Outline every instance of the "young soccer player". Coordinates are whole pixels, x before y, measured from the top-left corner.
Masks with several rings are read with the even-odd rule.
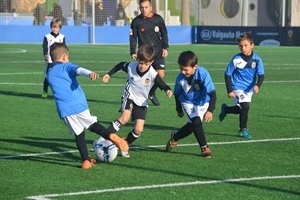
[[[85,128],[105,138],[110,140],[120,148],[124,152],[128,153],[129,148],[127,142],[114,133],[110,132],[103,126],[97,122],[97,117],[90,114],[85,94],[82,89],[76,78],[77,76],[81,75],[89,77],[92,81],[100,77],[98,74],[87,69],[80,67],[69,62],[69,55],[67,46],[62,43],[54,43],[50,48],[51,56],[54,62],[47,74],[47,77],[55,99],[57,111],[59,116],[64,122],[68,128],[69,132],[75,136],[75,141],[83,162],[81,167],[84,169],[88,169],[92,167],[96,161],[95,159],[91,159],[89,156],[85,138]]]
[[[197,66],[198,58],[193,51],[184,51],[179,55],[178,60],[179,67],[181,73],[177,76],[174,88],[174,93],[176,104],[176,109],[178,117],[182,118],[185,112],[187,116],[187,123],[178,130],[179,131],[174,130],[171,132],[171,136],[169,140],[166,145],[166,151],[170,152],[173,148],[177,146],[178,141],[188,136],[193,132],[199,144],[201,151],[200,156],[207,158],[211,158],[212,156],[210,148],[208,147],[203,127],[203,122],[211,122],[213,119],[213,112],[215,108],[216,100],[216,93],[214,85],[210,75],[208,71],[204,68],[200,66]]]
[[[240,36],[237,40],[239,48],[241,53],[236,54],[231,60],[226,69],[225,74],[225,80],[227,92],[228,97],[234,99],[235,106],[227,106],[226,104],[222,104],[221,108],[221,112],[219,115],[219,121],[223,121],[227,114],[239,114],[239,136],[248,139],[252,138],[250,131],[247,127],[248,115],[249,110],[253,92],[258,93],[264,79],[264,66],[261,58],[257,54],[253,52],[254,42],[251,34],[245,33]]]
[[[142,45],[139,49],[137,53],[137,61],[133,62],[121,62],[112,68],[107,74],[103,76],[103,82],[107,83],[112,75],[118,71],[122,69],[127,75],[127,81],[125,85],[122,97],[121,111],[121,115],[119,118],[112,122],[108,129],[108,130],[112,132],[116,132],[120,130],[120,128],[128,122],[132,115],[132,121],[134,121],[134,129],[127,134],[126,140],[129,145],[133,143],[141,134],[144,128],[147,111],[148,106],[147,101],[150,89],[156,83],[159,87],[159,88],[165,91],[168,97],[172,97],[172,92],[170,87],[162,80],[158,74],[151,65],[153,62],[155,54],[153,47],[146,45]],[[130,157],[126,152],[122,152],[122,157]]]
[[[45,98],[48,96],[48,87],[49,85],[47,79],[47,73],[52,64],[52,60],[50,56],[50,46],[54,43],[62,43],[66,44],[65,37],[63,34],[59,33],[59,32],[62,27],[62,22],[60,19],[54,18],[51,22],[50,24],[51,32],[45,35],[43,41],[43,46],[42,44],[44,58],[46,62],[45,71],[45,78],[43,84],[43,90],[42,97]]]

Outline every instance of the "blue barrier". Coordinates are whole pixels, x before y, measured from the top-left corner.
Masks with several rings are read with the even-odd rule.
[[[44,35],[50,32],[51,30],[49,26],[50,22],[47,20],[46,25],[42,26],[24,25],[6,25],[0,24],[0,43],[42,43]],[[129,36],[130,26],[95,26],[95,43],[100,44],[129,44]],[[69,44],[87,44],[92,43],[92,26],[82,25],[84,26],[75,26],[67,25],[63,26],[60,32],[66,36],[66,42]],[[169,44],[191,44],[192,32],[192,26],[168,26]]]

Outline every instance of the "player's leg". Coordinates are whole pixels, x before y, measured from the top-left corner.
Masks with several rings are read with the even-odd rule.
[[[91,159],[89,156],[85,138],[84,126],[82,126],[76,115],[70,115],[72,116],[68,116],[62,120],[64,121],[64,122],[68,128],[69,132],[74,135],[75,135],[75,141],[76,145],[81,157],[82,161],[82,168],[84,169],[88,169],[92,167],[96,161],[95,159]]]
[[[165,62],[164,58],[159,58],[161,59],[156,59],[152,64],[153,67],[161,78],[163,79],[165,74]],[[158,87],[158,85],[156,84],[154,84],[149,93],[149,98],[153,104],[157,106],[160,105],[160,104],[156,97],[155,92]]]
[[[45,76],[43,84],[43,90],[42,97],[45,98],[48,96],[48,90],[49,84],[47,78],[47,74],[49,70],[50,66],[51,68],[51,63],[46,63],[44,74]]]
[[[239,124],[240,128],[239,132],[239,136],[243,137],[247,139],[251,139],[252,137],[250,132],[248,128],[247,129],[248,115],[250,107],[250,103],[248,102],[242,102],[244,103],[240,103],[241,109],[239,117]]]
[[[121,111],[121,116],[117,119],[112,122],[108,128],[108,130],[112,132],[116,132],[120,130],[123,125],[127,124],[130,119],[132,111],[134,104],[134,102],[130,99],[125,98],[123,99],[122,100],[121,106],[120,113]]]
[[[145,121],[147,113],[147,107],[145,106],[137,106],[135,103],[132,110],[132,121],[134,121],[134,129],[128,133],[127,138],[126,136],[126,140],[130,146],[130,144],[131,144],[141,135],[144,128]]]

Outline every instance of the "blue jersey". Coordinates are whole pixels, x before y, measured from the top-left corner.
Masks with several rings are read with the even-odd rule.
[[[80,67],[71,63],[54,63],[54,67],[50,68],[47,74],[47,79],[52,90],[55,99],[57,111],[60,118],[64,118],[68,116],[80,113],[88,109],[88,106],[85,94],[84,93],[76,78],[78,75],[75,70]]]
[[[210,98],[209,93],[210,93],[216,90],[215,89],[213,82],[209,73],[205,68],[198,66],[197,66],[194,74],[191,81],[189,81],[187,77],[181,73],[178,75],[176,81],[174,89],[174,95],[178,97],[178,100],[182,103],[190,103],[196,105],[203,106],[205,103],[210,102]]]
[[[253,52],[252,58],[251,58],[247,61],[246,61],[242,58],[242,54],[240,53],[234,56],[227,67],[226,71],[225,72],[226,75],[231,76],[231,85],[233,90],[242,90],[246,92],[253,92],[253,87],[254,87],[256,83],[257,75],[264,75],[264,66],[262,60],[257,54]]]

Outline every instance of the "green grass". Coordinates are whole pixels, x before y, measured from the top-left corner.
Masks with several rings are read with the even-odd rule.
[[[53,98],[41,99],[44,64],[41,45],[17,44],[0,44],[0,167],[1,199],[25,199],[30,196],[41,196],[48,199],[64,200],[85,199],[127,199],[131,200],[150,199],[206,199],[210,200],[221,199],[300,199],[300,193],[300,142],[299,131],[300,111],[299,107],[300,91],[300,49],[295,47],[255,47],[255,51],[262,57],[265,64],[265,81],[259,93],[254,95],[249,114],[249,126],[254,138],[248,142],[236,136],[238,129],[238,116],[227,116],[223,123],[217,122],[222,102],[232,104],[231,100],[227,98],[223,75],[227,64],[233,55],[238,52],[238,46],[200,45],[171,45],[169,55],[166,61],[166,72],[165,81],[173,87],[175,78],[179,72],[176,61],[180,52],[189,49],[195,51],[199,57],[199,64],[207,68],[210,72],[217,90],[217,107],[214,113],[214,122],[204,124],[207,140],[213,152],[213,159],[205,159],[198,156],[200,150],[193,135],[181,141],[171,153],[165,153],[164,147],[172,130],[181,127],[186,120],[178,118],[175,111],[174,98],[168,99],[163,92],[156,91],[162,106],[149,106],[145,129],[141,137],[135,142],[129,159],[118,157],[110,164],[98,163],[91,170],[82,170],[79,154],[76,150],[74,139],[57,115]],[[119,72],[113,76],[108,84],[104,85],[101,80],[91,81],[85,77],[78,78],[86,94],[91,111],[105,127],[119,116],[120,97],[126,78],[125,73]],[[71,62],[98,72],[102,76],[113,66],[120,61],[130,61],[129,46],[107,45],[70,45]],[[125,137],[132,128],[132,123],[128,123],[118,134]],[[87,131],[87,140],[90,148],[97,135]],[[148,146],[152,148],[141,148]]]

